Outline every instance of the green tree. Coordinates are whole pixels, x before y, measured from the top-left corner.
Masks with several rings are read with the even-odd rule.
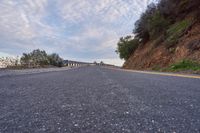
[[[151,40],[157,38],[160,34],[164,33],[170,24],[170,20],[169,22],[168,18],[165,18],[164,14],[161,14],[165,12],[164,11],[160,12],[160,8],[159,8],[154,4],[152,4],[148,6],[146,11],[142,14],[139,20],[135,23],[135,27],[133,31],[133,32],[136,36],[138,38],[144,43],[151,39]]]
[[[50,55],[49,54],[48,58],[50,62],[50,65],[61,67],[63,66],[63,60],[58,54],[54,53]]]
[[[140,39],[143,43],[147,42],[150,38],[149,27],[149,21],[156,11],[157,9],[155,4],[150,4],[147,8],[147,10],[143,13],[138,21],[136,21],[135,26],[134,30],[133,28],[133,33],[134,33],[136,38]]]
[[[139,40],[137,39],[132,39],[132,38],[131,36],[127,36],[125,37],[121,37],[117,45],[118,45],[116,52],[118,53],[121,59],[127,60],[131,55],[138,47],[139,43]]]
[[[32,60],[31,57],[31,55],[29,54],[23,53],[22,57],[21,57],[20,61],[22,65],[30,67],[28,66],[32,65],[30,64]]]
[[[23,54],[20,60],[21,60],[21,64],[25,66],[31,67],[35,67],[42,66],[51,65],[61,67],[63,66],[63,60],[59,55],[55,53],[50,55],[47,54],[46,51],[38,49],[36,49],[29,53],[23,53]]]
[[[157,11],[149,18],[148,23],[148,29],[150,37],[150,39],[154,39],[157,38],[161,34],[166,31],[166,30],[170,24],[170,22],[166,19],[164,17],[159,11]]]
[[[32,59],[35,64],[35,65],[40,66],[48,65],[49,63],[48,56],[46,52],[44,50],[36,49],[37,50],[33,50],[30,54]]]

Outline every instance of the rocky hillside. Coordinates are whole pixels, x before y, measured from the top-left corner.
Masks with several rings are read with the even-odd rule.
[[[200,62],[200,23],[196,23],[189,29],[184,33],[182,37],[179,38],[178,43],[174,46],[170,48],[166,48],[165,42],[160,42],[159,46],[155,47],[155,44],[157,40],[153,41],[150,41],[139,47],[138,48],[129,58],[124,64],[123,67],[127,69],[157,69],[167,67],[172,64],[180,61],[184,59],[189,59],[191,60]]]
[[[200,70],[200,0],[161,0],[157,5],[153,4],[148,7],[145,13],[142,14],[140,19],[136,23],[133,32],[135,34],[134,38],[130,39],[130,37],[121,38],[119,42],[117,51],[122,59],[126,60],[123,67],[127,69],[152,70],[156,70],[170,67],[174,64],[183,60],[187,60],[199,63],[198,66]]]

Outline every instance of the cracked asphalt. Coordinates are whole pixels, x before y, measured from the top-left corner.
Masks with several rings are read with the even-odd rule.
[[[121,71],[93,66],[95,67],[85,67],[53,72],[38,73],[14,75],[5,75],[0,77],[0,133],[80,133],[157,133],[200,133],[200,79],[195,79],[155,75]]]

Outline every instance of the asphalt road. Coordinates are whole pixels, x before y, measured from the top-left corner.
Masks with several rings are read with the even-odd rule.
[[[83,67],[74,69],[52,72],[38,73],[15,75],[6,75],[0,76],[0,133],[41,133],[45,132],[52,133],[74,133],[78,132],[83,133],[131,133],[153,133],[157,132],[164,133],[200,133],[200,79],[196,79],[146,74],[122,71],[97,67]]]

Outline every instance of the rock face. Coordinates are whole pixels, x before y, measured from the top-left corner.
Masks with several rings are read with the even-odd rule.
[[[151,69],[155,68],[166,67],[171,64],[181,60],[184,59],[189,59],[197,61],[200,61],[200,22],[193,25],[179,40],[178,43],[171,48],[166,48],[164,43],[161,43],[155,46],[155,41],[148,42],[142,46],[140,46],[130,58],[124,63],[123,67],[127,69]]]

